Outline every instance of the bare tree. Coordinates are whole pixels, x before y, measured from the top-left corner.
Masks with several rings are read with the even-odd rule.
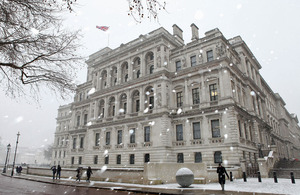
[[[155,0],[127,0],[129,5],[129,8],[128,15],[133,17],[133,19],[137,22],[141,23],[142,19],[146,18],[151,19],[153,18],[154,20],[158,21],[158,12],[161,10],[165,10],[166,4],[166,2],[165,1]],[[71,13],[73,10],[73,4],[76,3],[76,0],[62,0],[67,3],[67,7]]]
[[[62,29],[62,20],[61,14],[64,13],[64,6],[54,0],[1,0],[0,5],[0,81],[1,87],[5,90],[7,95],[11,97],[25,96],[30,95],[36,99],[42,86],[46,86],[56,93],[60,94],[63,99],[68,93],[74,90],[75,86],[72,81],[75,75],[75,70],[81,63],[82,58],[75,53],[79,46],[77,41],[80,36],[79,31],[71,32]]]
[[[133,17],[135,21],[141,23],[142,19],[146,18],[151,19],[153,18],[154,20],[158,21],[158,11],[163,10],[165,10],[166,3],[165,1],[161,2],[158,0],[128,0],[129,7],[129,11],[128,15]]]

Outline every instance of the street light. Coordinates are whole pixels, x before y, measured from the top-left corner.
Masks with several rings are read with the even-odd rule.
[[[11,176],[13,176],[14,172],[15,161],[16,157],[17,147],[20,134],[18,131],[17,138],[16,145],[14,157],[12,171],[11,172]]]
[[[3,173],[6,173],[6,169],[8,157],[9,151],[11,147],[11,146],[9,143],[7,146],[7,153],[5,163],[3,170]]]

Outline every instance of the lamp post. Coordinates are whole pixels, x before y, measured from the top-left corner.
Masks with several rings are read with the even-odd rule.
[[[16,145],[14,157],[12,169],[11,174],[12,177],[14,173],[15,160],[16,158],[17,147],[20,134],[18,131],[17,138]]]
[[[9,143],[7,146],[7,153],[5,163],[3,170],[3,173],[6,173],[6,169],[8,157],[9,151],[11,147],[11,146]]]

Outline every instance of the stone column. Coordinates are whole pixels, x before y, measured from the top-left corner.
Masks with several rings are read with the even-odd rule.
[[[133,79],[133,65],[131,57],[130,60],[128,64],[128,81],[129,81]]]
[[[145,76],[146,75],[145,70],[145,64],[146,64],[145,60],[146,60],[143,52],[142,55],[140,57],[141,62],[140,66],[140,70],[141,74],[140,77]]]
[[[140,112],[142,115],[145,109],[145,94],[143,88],[144,87],[140,87]]]
[[[183,107],[186,107],[190,105],[189,102],[189,96],[188,83],[187,79],[185,79],[184,86],[185,90],[184,88],[184,94],[185,92],[184,97]]]
[[[122,80],[122,73],[121,64],[120,62],[117,66],[117,85],[121,84]]]
[[[162,81],[161,84],[161,103],[162,107],[166,107],[168,106],[167,103],[167,92],[166,81]],[[165,77],[164,74],[163,77]]]
[[[108,97],[105,97],[104,100],[105,101],[104,104],[104,118],[107,118],[108,116],[108,112],[109,114],[108,110],[109,106]]]
[[[126,115],[130,114],[131,113],[132,113],[133,104],[132,99],[133,98],[130,93],[125,94],[127,95],[127,102],[126,100],[127,104],[127,110]]]

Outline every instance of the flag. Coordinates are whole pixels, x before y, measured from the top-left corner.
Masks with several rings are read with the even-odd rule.
[[[97,26],[95,27],[103,31],[106,31],[110,28],[107,26]]]

